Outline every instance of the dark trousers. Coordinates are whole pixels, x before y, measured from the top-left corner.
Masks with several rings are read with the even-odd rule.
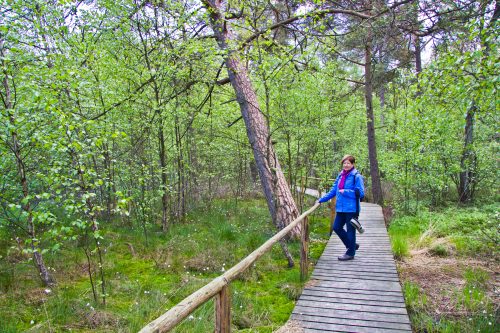
[[[336,233],[343,243],[347,249],[346,255],[355,256],[356,233],[356,229],[348,222],[357,214],[353,212],[343,213],[339,211],[336,215],[332,228],[335,233]],[[345,224],[347,231],[343,228]]]

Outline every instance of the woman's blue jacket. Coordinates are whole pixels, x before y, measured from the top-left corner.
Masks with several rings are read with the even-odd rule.
[[[336,205],[336,212],[356,212],[356,203],[357,199],[355,193],[355,189],[358,189],[360,193],[360,198],[364,198],[364,183],[362,175],[354,168],[347,176],[344,185],[344,192],[340,193],[338,190],[338,185],[340,181],[341,177],[341,172],[337,177],[330,191],[320,198],[319,201],[321,203],[326,202],[336,196],[337,196]]]

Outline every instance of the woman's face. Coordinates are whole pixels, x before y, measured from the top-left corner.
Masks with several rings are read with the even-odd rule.
[[[345,161],[344,159],[343,165],[343,169],[347,171],[351,170],[354,166],[353,162],[352,164],[347,158]]]

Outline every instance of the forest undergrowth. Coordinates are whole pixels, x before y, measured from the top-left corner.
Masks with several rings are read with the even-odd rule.
[[[77,243],[68,243],[56,253],[48,254],[48,264],[57,279],[57,288],[41,287],[27,258],[15,248],[6,248],[5,243],[0,246],[0,332],[136,332],[187,296],[227,270],[270,238],[277,231],[269,220],[266,204],[261,200],[248,200],[242,201],[220,200],[213,203],[211,207],[194,211],[182,223],[174,224],[166,235],[159,230],[149,233],[147,242],[141,229],[116,223],[107,226],[104,233],[105,269],[107,288],[107,306],[94,302],[87,272],[88,268],[84,253]],[[271,252],[260,259],[255,265],[231,284],[232,320],[233,331],[244,332],[272,332],[286,322],[302,289],[299,266],[299,243],[292,241],[289,246],[296,263],[294,268],[289,269],[279,246],[275,246]],[[198,309],[173,331],[176,332],[211,332],[214,326],[214,314],[213,301],[209,301]],[[310,254],[313,260],[319,258],[325,245],[328,231],[328,220],[314,216],[310,219],[311,225]]]
[[[158,230],[149,231],[147,242],[141,229],[116,221],[106,227],[104,240],[106,281],[107,285],[106,306],[94,301],[88,277],[85,256],[78,243],[67,243],[56,253],[47,253],[49,265],[57,280],[57,287],[51,288],[41,287],[26,256],[17,248],[7,248],[5,243],[0,244],[0,332],[135,332],[193,292],[224,272],[263,243],[275,233],[264,202],[257,199],[237,201],[231,200],[218,200],[209,208],[201,208],[191,213],[183,223],[174,224],[167,234]],[[499,326],[498,277],[499,268],[498,237],[498,205],[491,204],[476,208],[451,208],[436,212],[422,212],[411,215],[398,215],[389,223],[389,231],[414,332],[494,332]],[[232,302],[232,330],[239,332],[274,332],[286,323],[303,286],[298,267],[299,243],[291,241],[290,248],[297,264],[295,268],[289,269],[279,247],[275,246],[270,254],[264,256],[252,268],[231,284]],[[208,332],[213,330],[214,318],[213,300],[197,310],[176,328],[174,332]],[[328,229],[327,210],[318,211],[311,218],[311,237],[310,254],[313,263],[319,258],[327,241]]]
[[[421,212],[417,214],[396,217],[389,225],[389,233],[397,263],[406,302],[414,332],[497,332],[500,326],[499,315],[500,304],[499,300],[500,286],[498,279],[499,266],[500,217],[498,204],[489,204],[478,207],[455,207],[433,212]]]

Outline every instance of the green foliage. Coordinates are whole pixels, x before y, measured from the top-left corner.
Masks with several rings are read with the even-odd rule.
[[[421,311],[425,309],[427,303],[427,299],[425,295],[420,291],[419,286],[413,283],[409,282],[405,282],[403,285],[403,291],[405,298],[405,302],[409,310],[409,311],[416,312]]]
[[[392,237],[391,240],[391,245],[394,256],[398,259],[401,259],[407,256],[408,256],[409,252],[408,243],[407,243],[405,238],[401,237]]]
[[[159,283],[164,293],[179,289],[195,276],[192,288],[201,284],[200,277],[215,275],[264,242],[274,231],[267,214],[240,200],[260,192],[244,121],[239,121],[240,109],[231,86],[214,84],[227,75],[221,67],[228,50],[220,49],[207,28],[206,11],[185,1],[140,4],[105,1],[78,4],[68,1],[12,1],[5,2],[0,26],[1,72],[0,135],[0,291],[23,294],[38,283],[31,256],[33,244],[44,256],[53,273],[64,281],[68,274],[74,283],[63,284],[57,295],[41,303],[49,310],[19,314],[24,329],[33,318],[39,330],[50,330],[49,325],[63,327],[70,317],[87,329],[110,326],[141,328],[142,320],[170,304],[142,276]],[[374,54],[373,68],[378,90],[374,102],[379,163],[386,188],[386,200],[398,210],[414,216],[397,218],[389,228],[396,257],[406,257],[413,245],[428,247],[435,255],[470,254],[498,255],[498,169],[493,157],[498,155],[499,98],[498,26],[486,27],[479,13],[455,20],[439,17],[449,34],[435,49],[434,58],[417,78],[410,69],[406,35],[390,32],[394,50],[383,56]],[[243,16],[231,28],[237,37],[230,48],[242,50],[241,43],[261,28],[264,33],[237,54],[247,66],[262,112],[269,126],[277,154],[293,190],[304,174],[322,178],[306,185],[324,184],[339,170],[338,159],[347,152],[357,157],[357,167],[366,177],[368,198],[370,185],[364,96],[356,81],[363,80],[361,69],[343,59],[356,57],[365,35],[358,22],[341,16],[314,16],[296,21],[302,39],[293,40],[281,29],[265,32],[274,22],[268,2],[241,3]],[[89,300],[89,282],[83,275],[95,278],[99,267],[105,267],[110,304],[104,310]],[[469,172],[471,192],[476,203],[490,203],[477,212],[473,208],[455,211],[460,173]],[[274,325],[264,309],[256,314],[250,310],[236,313],[238,327],[251,329],[253,322],[269,332]],[[285,286],[268,283],[286,296],[277,321],[281,322],[298,290],[298,284]],[[329,225],[323,221],[311,243],[311,255],[316,258],[322,252]],[[382,15],[371,21],[377,42],[396,17]],[[217,198],[230,196],[246,215],[246,222],[225,223],[238,215],[230,203],[218,204]],[[206,331],[212,305],[206,305],[194,319],[198,331]],[[473,142],[464,147],[465,115],[473,113]],[[340,18],[348,33],[344,39],[333,29]],[[114,303],[113,296],[129,292],[130,298]],[[421,213],[424,207],[436,210],[451,207],[437,214]],[[13,330],[11,322],[0,321],[0,330]],[[278,261],[282,254],[274,250],[267,260]],[[79,294],[93,307],[72,301]],[[254,271],[244,278],[263,282]],[[158,282],[153,275],[177,275]],[[127,243],[131,246],[144,257],[135,257]],[[310,7],[320,8],[323,2],[313,2]],[[96,260],[102,246],[103,262]],[[413,13],[413,5],[400,14]],[[200,211],[206,219],[192,216]],[[70,264],[63,266],[57,255]],[[84,250],[91,256],[86,264]],[[436,9],[447,5],[438,1]],[[460,14],[471,14],[469,7]]]
[[[404,243],[408,243],[410,247],[416,248],[432,245],[437,240],[441,240],[445,239],[452,244],[459,254],[464,255],[474,255],[483,254],[492,256],[496,256],[498,252],[498,212],[498,205],[484,205],[486,206],[463,208],[459,209],[455,208],[448,208],[438,212],[420,212],[415,216],[405,216],[399,217],[393,220],[389,228],[389,232],[392,242],[398,246],[405,246]],[[431,246],[431,251],[438,255],[445,255],[449,254],[449,248],[444,244],[438,244]]]
[[[447,248],[442,244],[437,244],[430,248],[429,252],[433,255],[444,257],[448,256],[449,252]]]

